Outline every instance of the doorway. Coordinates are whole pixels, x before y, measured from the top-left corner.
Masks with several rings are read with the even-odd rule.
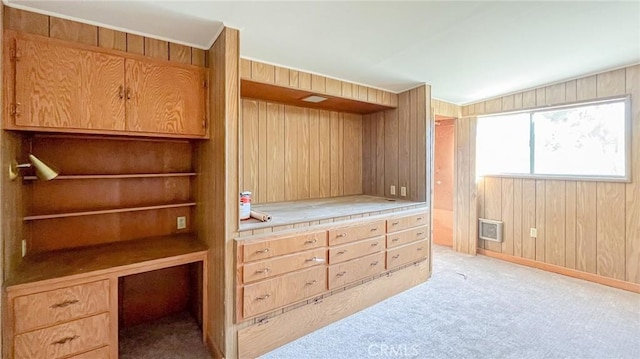
[[[436,244],[452,247],[453,243],[453,204],[454,200],[453,196],[454,180],[454,148],[455,140],[454,119],[435,115],[434,175],[433,231],[433,242]]]

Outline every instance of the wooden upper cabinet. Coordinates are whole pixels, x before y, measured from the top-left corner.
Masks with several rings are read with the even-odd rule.
[[[125,130],[124,71],[124,58],[117,56],[63,46],[52,42],[44,41],[17,39],[15,57],[15,102],[11,105],[15,106],[15,126],[81,129],[112,130]]]
[[[207,119],[206,112],[206,70],[198,68],[189,68],[166,64],[126,59],[126,81],[127,85],[126,94],[126,131],[172,134],[182,134],[202,136],[206,134]]]

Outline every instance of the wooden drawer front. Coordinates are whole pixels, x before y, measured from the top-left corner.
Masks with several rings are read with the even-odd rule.
[[[342,263],[330,266],[328,270],[328,283],[329,289],[333,289],[373,275],[378,274],[384,271],[384,267],[385,253],[381,252],[382,253],[376,253],[365,257]]]
[[[410,243],[415,241],[420,240],[427,238],[428,232],[428,226],[424,226],[415,228],[386,235],[386,244],[387,248],[391,248]]]
[[[398,231],[414,227],[419,226],[427,225],[429,221],[429,216],[425,213],[416,214],[387,220],[387,233],[395,232]]]
[[[269,258],[292,253],[315,248],[326,246],[327,231],[320,231],[318,232],[306,233],[264,240],[262,241],[245,243],[243,247],[244,262],[248,262],[256,260]]]
[[[21,333],[36,328],[68,321],[80,317],[107,311],[109,310],[109,280],[95,282],[14,298],[13,304],[15,321],[15,333]]]
[[[429,240],[423,240],[418,242],[395,248],[391,249],[387,251],[386,265],[387,269],[389,269],[427,257],[429,248]]]
[[[384,237],[381,237],[360,241],[356,243],[339,246],[329,249],[329,263],[333,264],[342,262],[373,253],[379,252],[384,250]]]
[[[385,220],[379,220],[381,221],[370,222],[366,224],[356,226],[346,227],[329,230],[329,246],[336,245],[352,242],[357,240],[379,236],[385,233]]]
[[[109,359],[111,358],[110,353],[110,347],[106,346],[108,347],[102,347],[102,348],[81,354],[70,357],[68,358],[71,359]]]
[[[109,313],[104,313],[98,315],[26,333],[15,336],[15,358],[19,359],[24,358],[28,358],[32,359],[41,358],[51,359],[56,358],[60,358],[103,346],[108,345],[110,328],[109,321]]]
[[[247,318],[319,294],[326,290],[326,266],[319,266],[267,280],[245,286],[243,296],[243,314]]]
[[[302,269],[325,263],[327,262],[327,249],[324,247],[321,248],[279,257],[262,261],[245,264],[243,270],[243,282],[247,283]]]

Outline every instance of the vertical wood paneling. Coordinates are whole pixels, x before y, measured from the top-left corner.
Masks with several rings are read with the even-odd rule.
[[[407,191],[407,196],[411,198],[415,196],[418,183],[417,179],[418,177],[418,172],[417,163],[419,155],[418,154],[418,133],[417,135],[418,127],[417,123],[418,121],[418,107],[417,89],[410,90],[410,135],[410,155],[409,159],[410,163],[409,165],[410,169],[410,179]]]
[[[486,113],[494,113],[501,112],[502,110],[502,98],[497,98],[495,99],[489,100],[485,102],[485,109]]]
[[[126,33],[110,29],[100,27],[98,30],[98,46],[105,48],[118,50],[121,51],[126,51],[127,46],[126,39]]]
[[[597,187],[597,255],[597,274],[608,277],[625,280],[626,264],[625,245],[624,241],[625,235],[625,208],[624,206],[625,188],[624,184],[618,183],[597,182]]]
[[[406,159],[410,159],[411,145],[409,139],[411,136],[410,113],[410,100],[409,91],[399,94],[398,120],[399,136],[403,141],[399,141],[398,152],[399,161],[398,162],[398,187],[409,187],[411,173],[410,169],[411,163]],[[401,188],[397,188],[399,194]]]
[[[126,35],[127,47],[127,52],[131,53],[136,54],[144,55],[144,37],[137,35],[132,34],[128,34]]]
[[[565,208],[566,212],[565,221],[565,266],[568,268],[576,269],[576,206],[577,202],[576,183],[575,181],[567,181],[565,184],[566,197],[565,198]]]
[[[484,195],[484,210],[485,218],[493,220],[501,220],[502,212],[502,178],[489,177],[485,177],[484,186],[485,184]],[[485,248],[495,252],[502,252],[502,246],[500,242],[485,241]]]
[[[514,110],[518,110],[523,108],[523,93],[516,93],[518,94],[514,94]]]
[[[514,109],[514,95],[510,95],[508,96],[502,97],[502,103],[501,107],[502,111],[510,111]]]
[[[502,181],[502,197],[501,216],[503,223],[503,232],[502,253],[513,255],[514,253],[514,180],[511,178],[504,178]]]
[[[296,108],[296,120],[298,129],[297,148],[297,161],[298,199],[304,199],[309,198],[310,188],[309,190],[310,182],[310,166],[309,159],[310,145],[309,140],[310,136],[309,131],[309,109]]]
[[[262,63],[254,61],[252,61],[251,75],[253,80],[272,84],[275,83],[275,67],[272,65]]]
[[[536,227],[536,180],[524,179],[523,184],[522,201],[523,205],[522,222],[523,231],[522,238],[522,257],[529,259],[536,259],[536,239],[530,236],[530,229]]]
[[[376,176],[375,182],[376,184],[374,193],[378,196],[384,196],[385,190],[385,163],[384,148],[385,140],[384,142],[385,133],[384,112],[377,112],[375,116],[376,136],[375,141],[376,146],[375,150],[376,156]]]
[[[523,207],[523,179],[515,178],[513,186],[513,200],[514,198],[513,207],[513,255],[519,257],[523,256],[522,252],[523,236],[525,232],[523,226],[523,220],[522,222],[524,208]]]
[[[321,139],[319,136],[320,115],[319,110],[311,109],[309,112],[309,167],[310,165],[309,174],[309,198],[320,198],[320,145]],[[356,157],[360,159],[360,156]]]
[[[285,152],[286,154],[285,131],[284,106],[271,103],[266,103],[267,113],[267,134],[266,132],[267,141],[269,168],[267,180],[267,201],[272,202],[281,201],[285,200]]]
[[[625,94],[626,90],[626,73],[624,68],[616,70],[603,73],[596,75],[596,84],[597,82],[596,95],[598,97],[606,97],[620,95]]]
[[[640,186],[638,182],[640,179],[640,164],[636,157],[640,152],[640,64],[626,69],[626,92],[631,94],[632,111],[631,115],[632,127],[632,150],[631,150],[633,162],[631,174],[633,182],[626,184],[626,227],[625,231],[626,241],[626,280],[635,283],[640,283]]]
[[[169,43],[169,60],[181,63],[188,64],[192,64],[191,55],[191,47],[173,43]]]
[[[166,41],[150,38],[145,37],[144,42],[144,52],[145,56],[165,60],[169,60],[169,51],[168,42]]]
[[[311,76],[311,90],[315,92],[324,93],[325,93],[326,89],[326,77],[313,74]]]
[[[338,80],[330,78],[326,78],[326,93],[330,95],[337,96],[342,96],[342,84],[340,80]]]
[[[331,112],[330,116],[331,118],[331,125],[330,129],[331,133],[331,146],[330,150],[331,158],[331,196],[339,196],[343,195],[344,191],[343,185],[344,181],[343,150],[343,137],[344,133],[342,124],[343,122],[341,113]]]
[[[547,86],[545,89],[545,96],[547,104],[552,105],[564,103],[566,102],[566,90],[565,83],[555,84],[556,85]]]
[[[321,140],[320,145],[319,157],[320,159],[320,197],[327,197],[331,196],[331,148],[332,144],[331,135],[331,116],[329,111],[320,111],[319,136]]]
[[[362,149],[362,117],[354,114],[344,114],[344,151],[343,155],[344,173],[344,195],[362,194]]]
[[[427,186],[430,179],[429,172],[427,165],[429,156],[427,153],[431,154],[432,149],[430,146],[427,150],[427,144],[432,142],[427,140],[427,134],[431,135],[431,128],[426,125],[431,122],[431,117],[430,113],[431,109],[430,101],[431,95],[430,93],[431,89],[426,86],[421,86],[415,89],[417,101],[413,106],[417,109],[416,126],[416,149],[415,147],[416,159],[415,165],[417,172],[417,176],[412,199],[422,201],[428,202],[427,194],[432,192],[427,190]],[[426,112],[429,108],[429,113]]]
[[[353,99],[353,85],[350,83],[346,82],[342,81],[344,82],[341,82],[341,93],[342,97]]]
[[[289,73],[289,87],[296,88],[300,87],[299,86],[299,71],[294,70],[290,70]]]
[[[565,266],[565,247],[566,193],[564,181],[546,181],[545,186],[545,218],[544,222],[545,246],[545,262],[561,266]]]
[[[44,15],[5,6],[3,15],[4,23],[3,25],[8,29],[16,31],[29,33],[42,36],[49,36],[49,16]]]
[[[485,177],[480,177],[477,182],[477,190],[478,218],[486,218],[485,213]],[[486,248],[486,241],[478,238],[477,247],[484,249]],[[474,225],[479,227],[479,221]],[[457,227],[454,223],[454,228]]]
[[[596,76],[594,75],[588,77],[577,79],[577,100],[579,101],[593,99],[597,97]]]
[[[373,187],[372,183],[373,179],[373,173],[375,170],[375,163],[371,163],[373,158],[372,145],[371,137],[374,126],[372,124],[373,114],[368,114],[363,116],[363,155],[362,153],[363,161],[363,193],[371,195],[373,192]]]
[[[298,180],[297,161],[298,157],[296,152],[298,148],[298,119],[296,115],[296,110],[291,106],[285,106],[285,187],[285,200],[289,201],[298,199]]]
[[[259,198],[258,177],[258,171],[253,170],[259,166],[258,149],[258,133],[259,129],[258,118],[258,102],[251,100],[242,100],[242,116],[241,123],[242,135],[241,139],[242,149],[243,163],[241,175],[243,179],[240,183],[241,186],[240,191],[251,191],[255,198]]]
[[[576,269],[592,273],[596,273],[596,222],[597,218],[596,211],[596,182],[577,182],[576,187],[576,259]]]
[[[252,65],[251,60],[241,58],[240,63],[240,77],[244,79],[251,79],[251,75],[252,73],[251,69]]]
[[[54,17],[50,17],[49,26],[50,24],[49,35],[50,37],[67,41],[71,41],[93,46],[98,46],[98,30],[96,26],[94,26],[77,22]]]
[[[468,175],[469,181],[468,186],[470,194],[469,197],[469,239],[467,245],[466,244],[467,250],[465,253],[475,255],[477,251],[478,241],[478,222],[479,214],[478,191],[478,187],[476,184],[476,144],[477,122],[477,118],[474,117],[469,119],[469,166]],[[431,174],[429,178],[434,178]],[[430,127],[433,129],[434,124]],[[460,247],[464,250],[464,246]],[[431,140],[433,142],[433,136]]]
[[[252,138],[252,140],[258,142],[258,195],[257,200],[261,203],[268,202],[268,188],[269,156],[272,149],[268,147],[267,138],[267,134],[269,130],[268,126],[267,111],[267,102],[258,102],[258,131],[257,138]]]
[[[367,101],[368,99],[368,89],[366,86],[358,85],[357,84],[358,92],[358,100],[363,101]]]
[[[275,67],[275,83],[276,85],[285,86],[289,86],[290,82],[290,70],[286,68],[279,67]]]
[[[204,50],[195,48],[192,48],[191,53],[192,51],[192,64],[198,66],[206,66],[206,54]]]
[[[469,207],[471,203],[468,189],[470,185],[469,181],[468,170],[470,157],[469,154],[469,125],[470,119],[464,118],[454,122],[455,130],[454,144],[455,142],[454,173],[455,182],[454,191],[454,222],[461,225],[453,225],[454,249],[461,252],[465,251],[469,240],[470,230],[469,226],[463,224],[470,222],[469,215]]]
[[[398,164],[399,160],[398,153],[398,110],[394,109],[395,110],[388,110],[384,112],[385,132],[385,197],[399,197],[398,178]],[[396,186],[396,192],[392,195],[390,191],[390,186]]]
[[[577,101],[577,82],[576,80],[572,80],[565,83],[565,101],[569,103]]]
[[[536,226],[537,230],[536,247],[536,255],[535,259],[538,261],[545,262],[545,252],[546,248],[545,241],[546,240],[545,235],[545,214],[546,184],[546,180],[536,180]]]
[[[474,106],[474,114],[479,115],[485,114],[486,112],[486,103],[484,102],[479,102],[481,103],[476,103]]]
[[[526,109],[527,108],[532,108],[536,106],[536,91],[534,90],[528,90],[530,91],[523,92],[522,95],[522,108]]]
[[[299,88],[305,90],[311,90],[312,88],[312,83],[311,74],[304,72],[299,72]]]
[[[547,104],[546,96],[546,92],[545,88],[540,88],[535,90],[536,92],[536,106],[540,107],[542,106],[546,106]]]

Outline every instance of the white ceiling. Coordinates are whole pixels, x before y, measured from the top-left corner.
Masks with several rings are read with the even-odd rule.
[[[307,2],[121,1],[48,1],[2,0],[11,5],[164,39],[208,49],[223,25],[241,29],[241,55],[248,58],[313,72],[397,92],[409,89],[421,83],[432,84],[432,96],[446,101],[462,104],[541,85],[640,62],[640,1],[620,2],[575,1],[571,2],[472,1],[420,2],[383,1],[373,2]]]

